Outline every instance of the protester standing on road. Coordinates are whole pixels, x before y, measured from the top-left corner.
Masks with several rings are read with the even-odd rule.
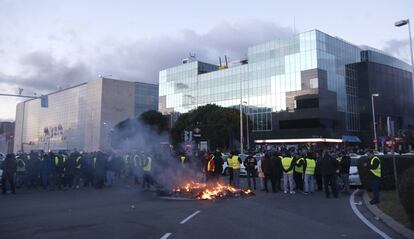
[[[223,167],[223,163],[222,154],[220,150],[220,149],[217,148],[213,155],[214,165],[214,175],[216,182],[218,182],[221,174],[222,174]]]
[[[349,156],[346,152],[342,152],[342,156],[339,165],[340,174],[342,183],[343,183],[343,187],[341,191],[343,193],[349,193],[349,182],[350,164],[351,164],[350,160],[351,160]]]
[[[327,198],[330,198],[330,194],[329,185],[335,198],[338,198],[338,191],[337,178],[336,171],[338,166],[338,162],[335,158],[331,156],[326,148],[322,154],[322,159],[320,162],[321,169],[321,173],[323,177],[323,180],[325,192]]]
[[[282,166],[280,153],[277,152],[277,151],[273,151],[271,156],[272,166],[273,175],[272,175],[274,179],[275,189],[276,192],[281,190],[281,183],[280,183],[283,173],[283,166]]]
[[[144,174],[142,187],[146,190],[149,190],[152,183],[151,173],[152,171],[152,166],[153,160],[151,155],[147,155],[145,158],[145,160],[143,166],[143,172]]]
[[[271,153],[272,152],[267,152],[261,164],[262,171],[264,172],[264,190],[267,192],[269,192],[268,187],[268,181],[270,180],[273,192],[276,192],[275,177],[275,171],[272,164]]]
[[[293,173],[294,167],[294,163],[293,159],[290,155],[290,152],[286,151],[285,150],[284,156],[282,159],[283,172],[284,188],[284,193],[286,193],[290,192],[290,194],[295,194],[294,187]]]
[[[296,187],[298,190],[303,191],[303,172],[304,172],[303,168],[304,162],[304,158],[300,156],[295,160],[294,165],[294,179],[296,186]]]
[[[260,181],[261,189],[263,191],[265,190],[265,186],[264,181],[265,176],[264,172],[262,168],[262,164],[264,159],[264,156],[261,154],[260,153],[259,159],[257,163],[258,172],[258,176]]]
[[[16,163],[14,154],[7,154],[5,159],[1,166],[2,171],[3,169],[2,180],[2,194],[5,195],[7,191],[7,183],[9,183],[12,194],[16,194],[16,190],[14,182],[14,179],[17,167],[17,163]]]
[[[253,157],[253,153],[251,152],[249,152],[243,163],[245,167],[247,175],[248,185],[249,189],[252,189],[251,184],[252,184],[251,181],[253,181],[253,187],[256,191],[256,175],[257,171],[256,170],[257,160]]]
[[[237,154],[237,152],[233,151],[227,160],[228,162],[229,168],[231,168],[232,174],[230,177],[230,185],[234,186],[235,187],[239,187],[240,177],[240,170],[241,160]],[[233,183],[232,181],[233,179]]]
[[[308,152],[306,158],[304,162],[304,193],[306,194],[315,192],[314,191],[314,176],[316,165],[316,161],[315,161],[313,156],[312,153]]]
[[[317,185],[317,188],[320,193],[323,189],[323,179],[320,166],[321,165],[320,162],[322,160],[320,152],[316,152],[315,157],[316,162],[315,173],[315,177]]]
[[[370,183],[372,191],[372,195],[373,195],[372,199],[369,204],[379,204],[380,202],[380,180],[382,175],[381,174],[381,161],[378,157],[374,155],[372,151],[370,151],[368,155],[370,159],[369,170],[370,168]]]

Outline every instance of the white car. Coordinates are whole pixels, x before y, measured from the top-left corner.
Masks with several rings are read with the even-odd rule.
[[[350,169],[349,180],[349,184],[352,186],[361,186],[362,184],[360,179],[357,164],[358,166],[358,160],[360,159],[361,155],[351,153],[349,156],[350,156],[351,160]]]

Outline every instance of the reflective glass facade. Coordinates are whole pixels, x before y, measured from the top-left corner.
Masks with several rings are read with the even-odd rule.
[[[142,113],[146,111],[151,109],[153,110],[157,110],[158,108],[158,85],[136,82],[135,85],[135,89],[134,96],[135,100],[134,113],[135,116],[139,116]]]
[[[336,130],[338,134],[361,130],[358,100],[358,80],[355,63],[367,60],[389,65],[404,70],[409,69],[409,65],[397,59],[372,50],[366,51],[337,37],[333,37],[317,30],[312,30],[284,39],[278,39],[248,48],[247,58],[238,65],[227,68],[196,61],[191,62],[160,71],[159,76],[159,110],[164,113],[178,112],[185,113],[199,106],[211,103],[227,107],[239,107],[240,102],[244,102],[244,110],[249,116],[253,123],[253,132],[263,132],[264,137],[270,136],[266,132],[282,130],[301,129],[303,122],[307,122],[309,127],[322,128],[329,133]]]

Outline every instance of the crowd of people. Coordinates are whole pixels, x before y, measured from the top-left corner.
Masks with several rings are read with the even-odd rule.
[[[8,183],[10,187],[10,191],[15,194],[17,188],[25,187],[29,189],[42,188],[46,190],[78,189],[82,187],[112,187],[115,179],[122,179],[133,178],[134,184],[142,184],[143,188],[147,190],[158,183],[155,176],[166,175],[166,170],[186,169],[178,173],[185,174],[189,172],[196,172],[192,175],[204,175],[203,180],[207,182],[227,181],[223,175],[228,175],[228,184],[237,188],[241,187],[240,180],[241,164],[246,172],[246,178],[248,187],[253,190],[257,189],[256,179],[258,178],[261,190],[294,194],[299,191],[305,194],[311,194],[316,191],[325,191],[326,197],[338,197],[340,192],[349,193],[349,175],[351,160],[347,150],[334,148],[316,148],[305,150],[294,148],[279,147],[268,150],[249,151],[247,154],[241,155],[236,151],[225,154],[218,149],[213,152],[207,152],[179,153],[172,151],[167,153],[167,160],[173,160],[174,164],[162,162],[161,155],[134,151],[121,153],[105,152],[95,152],[91,153],[74,151],[70,153],[62,152],[51,152],[47,153],[39,152],[8,154],[1,166],[3,170],[2,183],[2,193],[6,193]],[[374,162],[376,169],[379,163]],[[156,168],[153,161],[158,162]],[[377,188],[378,183],[372,186]],[[376,197],[375,202],[380,199]]]
[[[16,194],[16,188],[36,189],[41,188],[48,190],[78,189],[81,187],[96,187],[94,188],[112,187],[116,178],[134,178],[136,183],[138,178],[138,173],[143,176],[147,185],[143,185],[148,188],[149,176],[145,172],[150,171],[152,155],[141,153],[127,153],[123,154],[115,153],[105,153],[100,151],[91,153],[75,151],[71,153],[61,152],[53,152],[45,153],[41,151],[37,152],[11,154],[7,154],[5,159],[1,166],[3,171],[2,180],[2,193],[6,195],[7,187],[9,184],[11,193]]]

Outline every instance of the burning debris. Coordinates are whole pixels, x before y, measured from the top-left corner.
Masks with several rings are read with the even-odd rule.
[[[202,200],[210,200],[223,198],[238,197],[245,197],[255,195],[250,189],[240,189],[220,183],[208,184],[204,183],[190,182],[182,186],[174,188],[172,191],[172,196],[177,197],[182,197],[195,199]]]

